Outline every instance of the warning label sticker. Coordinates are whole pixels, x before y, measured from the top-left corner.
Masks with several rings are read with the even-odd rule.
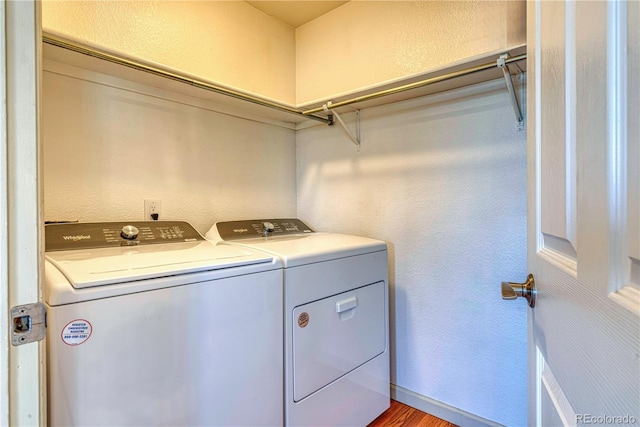
[[[87,320],[81,319],[77,319],[68,323],[63,329],[61,335],[63,341],[68,345],[79,345],[83,343],[88,340],[91,335],[92,331],[92,325]]]

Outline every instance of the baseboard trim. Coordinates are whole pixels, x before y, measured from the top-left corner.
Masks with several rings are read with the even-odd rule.
[[[483,418],[460,409],[419,394],[399,386],[391,384],[391,398],[400,402],[447,421],[461,427],[504,427],[503,425]]]

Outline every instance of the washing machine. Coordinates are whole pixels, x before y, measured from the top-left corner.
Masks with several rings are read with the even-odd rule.
[[[242,247],[256,249],[279,257],[283,264],[284,304],[285,426],[366,426],[390,406],[390,395],[388,320],[388,268],[387,247],[384,242],[368,238],[342,234],[317,232],[298,219],[267,219],[218,222],[204,236],[214,241]]]
[[[283,306],[281,262],[275,257],[247,248],[211,244],[188,223],[179,221],[150,221],[61,224],[45,226],[45,297],[47,308],[47,378],[48,424],[52,426],[250,426],[283,425],[283,342],[282,338]]]

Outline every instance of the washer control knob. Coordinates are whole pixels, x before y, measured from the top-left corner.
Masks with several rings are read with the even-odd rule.
[[[121,235],[124,239],[131,240],[132,240],[136,239],[139,233],[139,229],[136,227],[132,225],[127,225],[122,228]]]
[[[263,222],[263,236],[267,237],[268,236],[273,232],[275,227],[274,226],[271,222]]]

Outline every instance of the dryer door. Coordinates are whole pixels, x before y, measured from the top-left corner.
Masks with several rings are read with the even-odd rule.
[[[293,312],[293,377],[294,401],[298,402],[323,387],[384,352],[386,346],[385,335],[385,282],[380,281],[376,283],[296,307]]]

